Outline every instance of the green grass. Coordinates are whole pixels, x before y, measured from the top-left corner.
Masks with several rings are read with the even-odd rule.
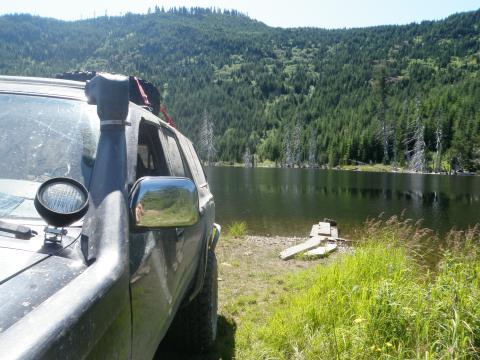
[[[240,221],[236,221],[238,222],[234,222],[228,227],[227,236],[239,238],[237,237],[244,237],[247,233],[247,227],[246,222]]]
[[[412,245],[403,245],[411,241],[417,242],[433,234],[408,223],[391,219],[385,222],[372,223],[353,253],[345,255],[335,262],[300,272],[290,277],[285,284],[287,291],[277,299],[263,308],[253,308],[238,321],[236,341],[236,359],[391,359],[463,359],[480,358],[480,237],[478,228],[466,233],[451,233],[449,251],[444,252],[434,272],[430,272],[413,257]]]
[[[368,164],[364,165],[342,165],[338,166],[339,169],[344,170],[354,170],[358,171],[375,172],[391,172],[393,168],[391,165],[377,164]],[[397,171],[403,172],[405,169],[401,167],[397,167]]]

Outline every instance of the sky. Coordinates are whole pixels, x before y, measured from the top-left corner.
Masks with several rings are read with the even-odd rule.
[[[176,6],[187,6],[214,7],[224,9],[235,9],[247,14],[253,18],[274,27],[299,27],[303,26],[327,28],[343,28],[362,27],[389,24],[403,24],[425,20],[438,20],[458,12],[480,9],[480,0],[327,0],[195,0],[90,0],[76,1],[54,0],[0,0],[0,14],[13,13],[26,13],[66,20],[78,20],[107,14],[111,16],[123,14],[127,12],[140,13],[146,13],[150,7],[152,9],[157,5],[166,9]]]

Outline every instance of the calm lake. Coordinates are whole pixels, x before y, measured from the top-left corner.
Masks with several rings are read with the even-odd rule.
[[[443,234],[452,228],[463,229],[480,222],[480,177],[357,172],[311,169],[298,169],[210,167],[205,169],[215,198],[217,222],[226,227],[234,221],[246,221],[249,234],[270,235],[307,236],[313,223],[317,222],[325,217],[337,220],[341,234],[347,234],[367,218],[376,217],[383,212],[388,216],[400,214],[405,209],[405,216],[414,220],[423,219],[424,225]]]

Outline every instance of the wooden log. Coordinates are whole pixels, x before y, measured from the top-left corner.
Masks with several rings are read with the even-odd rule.
[[[331,227],[330,223],[324,222],[319,222],[319,230],[318,235],[330,236],[331,234]]]
[[[336,239],[337,237],[338,239],[338,228],[336,226],[332,226],[334,227],[331,227],[331,237]]]
[[[313,249],[306,252],[305,255],[309,257],[324,257],[326,256],[337,249],[337,245],[335,244],[330,244],[330,243],[323,246],[321,246]]]
[[[280,258],[283,260],[287,260],[293,258],[295,255],[306,251],[317,247],[328,238],[321,236],[315,236],[306,241],[305,242],[283,250],[280,254]]]
[[[335,241],[349,242],[353,242],[353,240],[343,238],[339,237],[335,239],[337,240]]]
[[[337,224],[336,220],[331,219],[327,218],[324,218],[323,222],[327,222],[330,223],[331,226],[337,226]]]
[[[318,236],[319,232],[319,226],[318,224],[314,224],[312,227],[310,234],[310,237]]]

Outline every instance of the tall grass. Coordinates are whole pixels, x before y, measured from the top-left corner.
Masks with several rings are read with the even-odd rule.
[[[434,234],[417,225],[394,218],[386,221],[370,221],[354,252],[341,257],[339,261],[294,275],[288,282],[289,292],[268,308],[266,317],[259,319],[257,314],[246,320],[238,330],[237,345],[237,359],[385,359],[412,358],[423,359],[480,358],[480,232],[478,228],[465,232],[452,233],[448,236],[449,250],[442,253],[436,271],[432,273],[413,258],[417,253],[414,248],[402,244],[414,241],[418,243]]]
[[[233,222],[228,228],[227,235],[229,236],[238,238],[239,237],[244,237],[247,233],[247,226],[245,222],[241,221],[236,221],[238,222]]]

